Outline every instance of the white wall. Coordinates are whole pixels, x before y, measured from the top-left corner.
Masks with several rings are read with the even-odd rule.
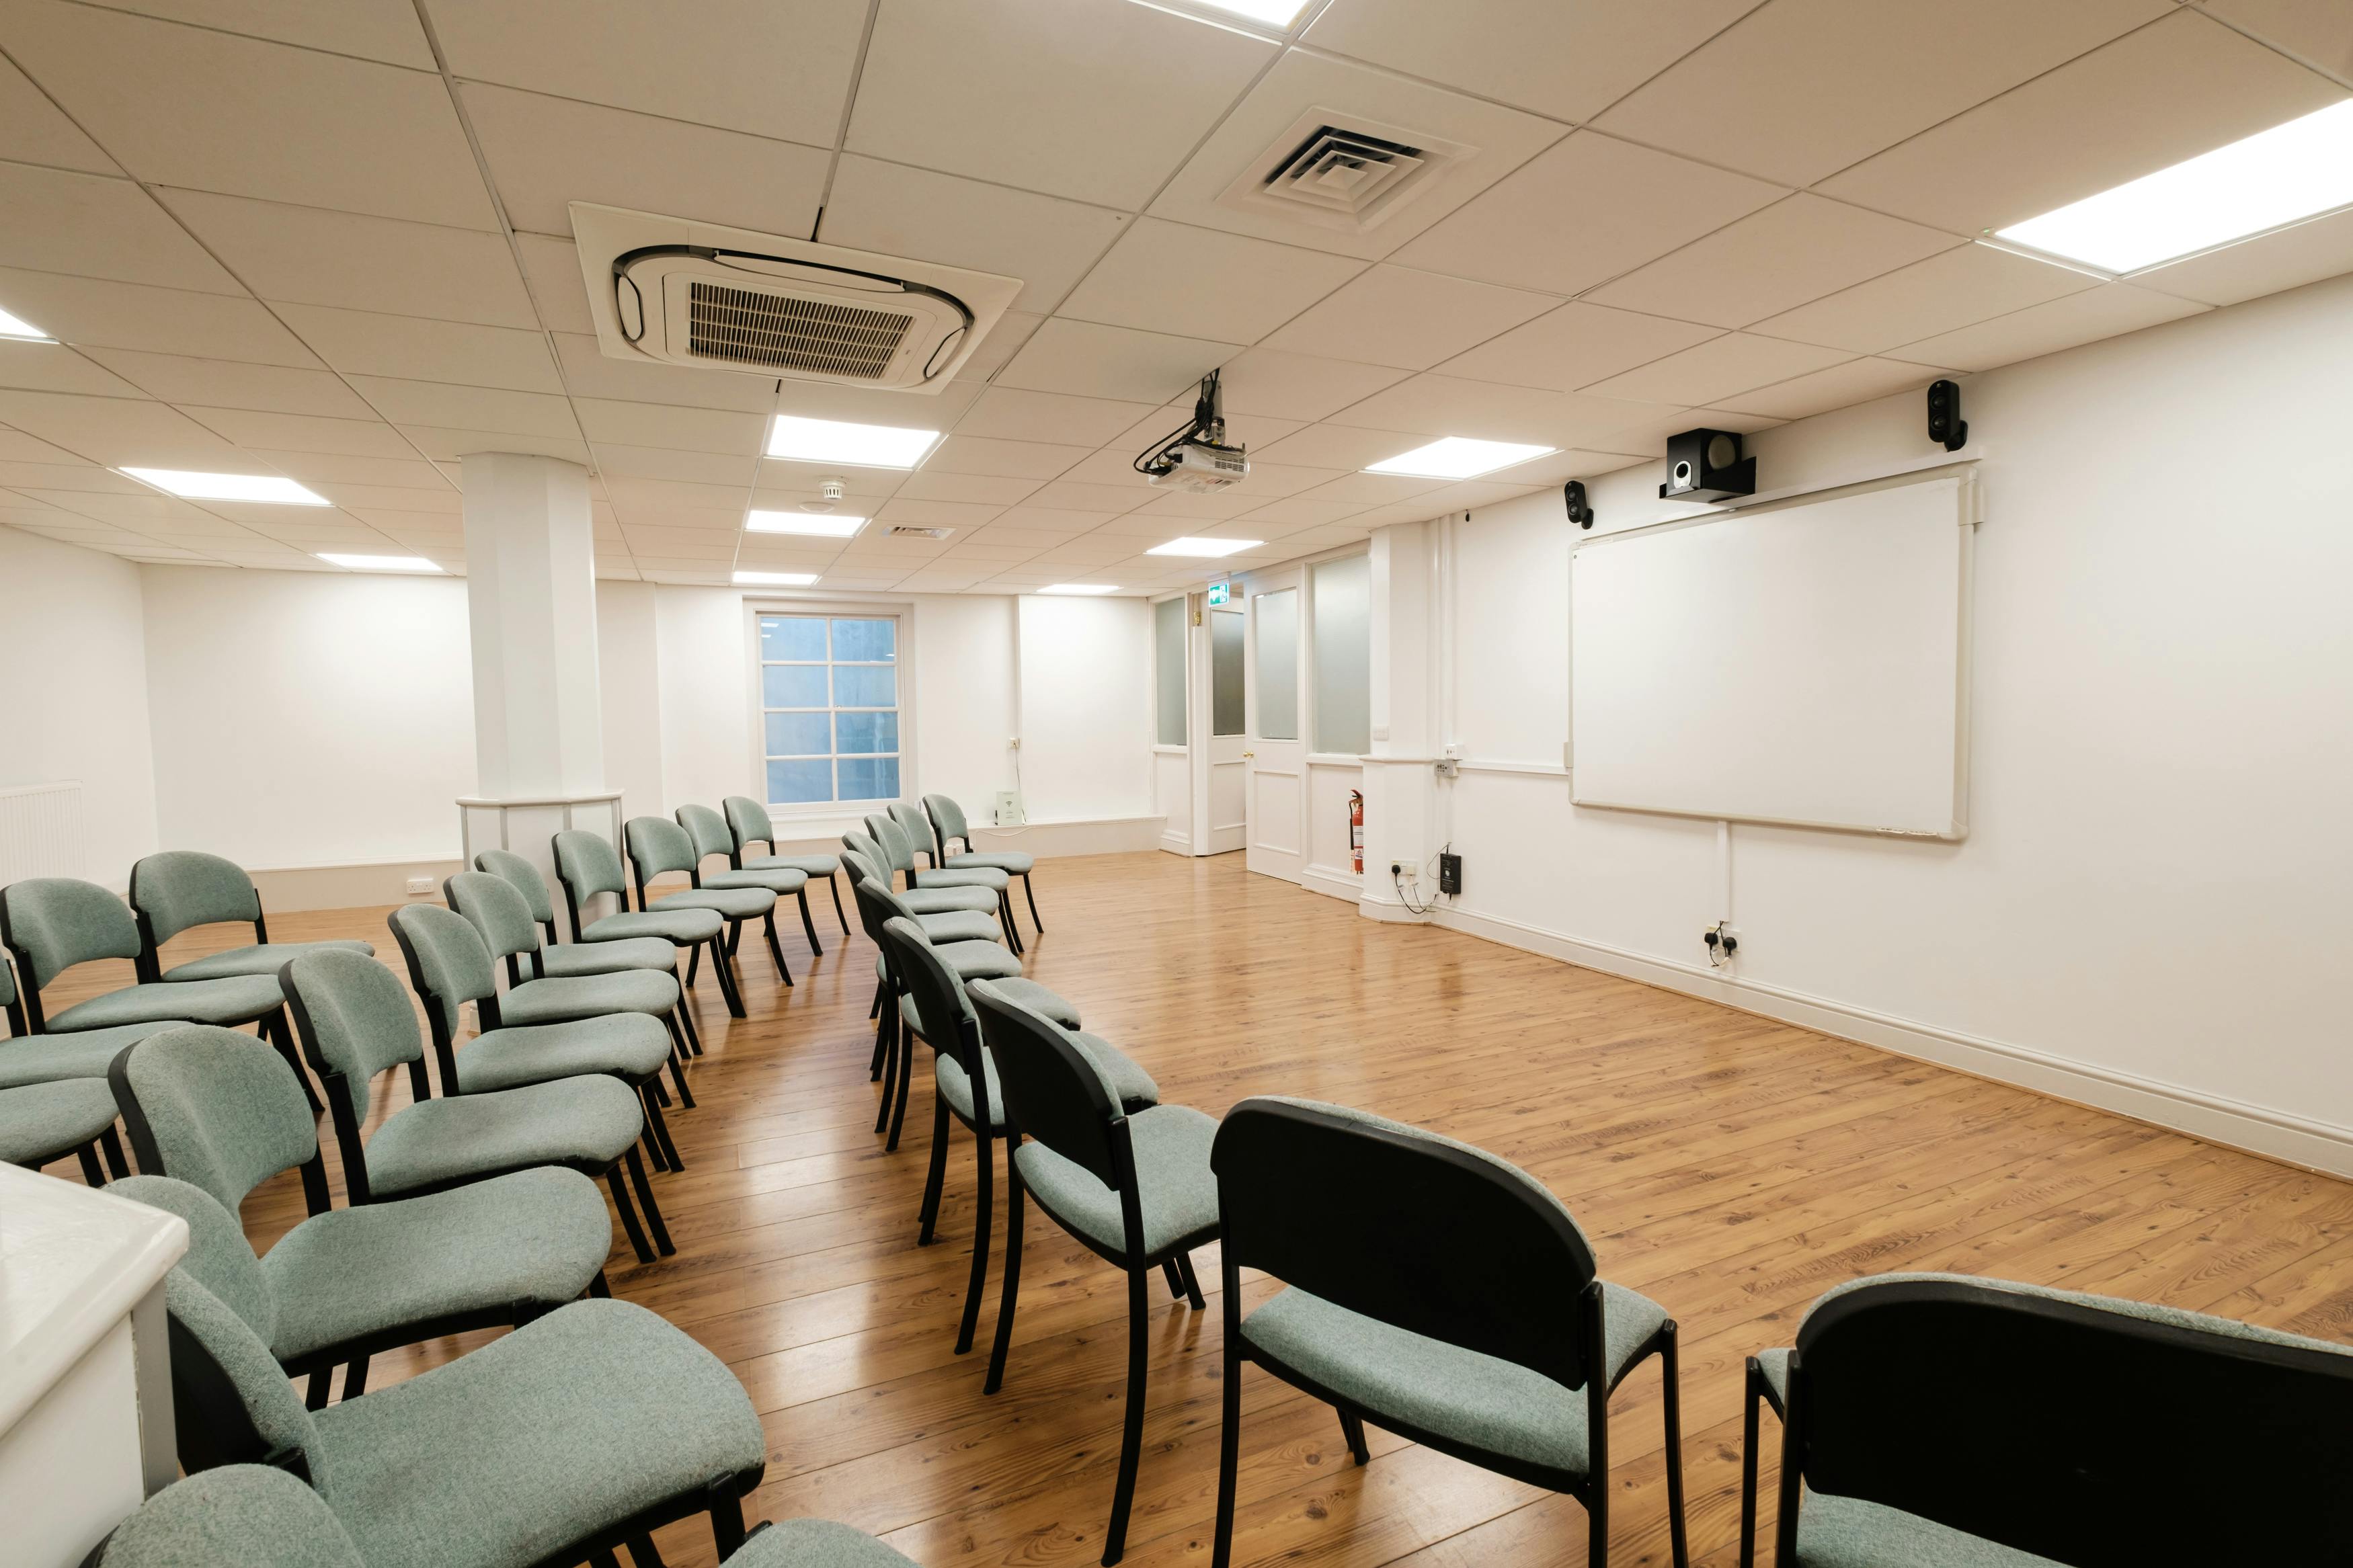
[[[1736,824],[1724,868],[1715,824],[1570,806],[1560,764],[1567,729],[1567,568],[1573,531],[1551,491],[1476,512],[1455,527],[1456,666],[1452,733],[1472,761],[1440,805],[1466,871],[1460,922],[1486,934],[1706,990],[1702,930],[1716,917],[1726,871],[1741,952],[1726,998],[2313,1163],[2353,1170],[2353,1076],[2345,1071],[2343,896],[2353,877],[2353,525],[2345,489],[2345,415],[2353,396],[2353,277],[1982,374],[1966,382],[1965,410],[1984,458],[1987,518],[1977,541],[1970,835],[1950,845]],[[1928,455],[1916,394],[1800,422],[1751,438],[1766,489]],[[1600,529],[1637,525],[1660,515],[1655,463],[1595,483]]]
[[[148,695],[140,568],[117,557],[0,527],[0,626],[5,626],[6,670],[0,681],[0,788],[76,780],[83,785],[86,876],[115,889],[125,887],[132,863],[158,847],[156,777],[147,719]]]
[[[1031,596],[1018,599],[1020,632],[1020,770],[1028,817],[1039,823],[1148,816],[1152,811],[1149,605],[1142,598]]]

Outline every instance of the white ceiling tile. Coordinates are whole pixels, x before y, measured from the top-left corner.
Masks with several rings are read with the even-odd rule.
[[[1966,235],[2007,226],[2343,100],[2346,89],[2187,7],[1904,142],[1822,184],[1824,193]]]
[[[558,395],[565,390],[543,333],[532,329],[495,327],[309,305],[284,304],[277,312],[333,369],[349,374],[380,375]]]
[[[553,334],[564,375],[573,396],[764,414],[774,408],[777,397],[772,382],[729,372],[615,359],[604,355],[596,337],[559,331]]]
[[[880,425],[902,428],[942,431],[951,428],[986,389],[979,384],[952,382],[933,384],[932,390],[921,392],[888,390],[839,384],[785,380],[780,386],[773,379],[736,376],[753,386],[768,388],[773,412],[806,417]]]
[[[1060,306],[1061,316],[1161,331],[1174,331],[1243,342],[1257,342],[1364,269],[1360,261],[1215,230],[1145,216],[1129,228]]]
[[[1437,271],[1559,294],[1577,294],[1759,209],[1786,194],[1774,185],[1587,131],[1580,130],[1400,250],[1398,261]]]
[[[1241,521],[1248,522],[1263,521],[1285,525],[1311,526],[1335,521],[1366,510],[1365,506],[1354,502],[1292,497],[1267,503],[1244,515]]]
[[[1590,301],[1728,328],[1741,327],[1963,243],[1955,236],[1800,192],[1612,281],[1587,295]]]
[[[909,499],[902,494],[887,501],[875,516],[883,524],[908,524],[924,526],[947,526],[968,531],[997,516],[1005,508],[981,503]]]
[[[1574,300],[1438,366],[1443,375],[1567,392],[1716,336],[1715,328]]]
[[[992,387],[982,394],[955,426],[955,434],[1093,447],[1118,439],[1140,420],[1160,416],[1162,405],[1029,391],[1013,387]]]
[[[468,110],[510,219],[518,228],[555,235],[571,233],[566,203],[581,201],[668,214],[798,238],[808,237],[823,196],[830,153],[800,144],[493,86],[471,85],[463,89]]]
[[[0,23],[0,46],[127,170],[149,183],[442,224],[491,228],[496,219],[446,87],[437,75],[51,0],[16,0]]]
[[[455,490],[453,486],[433,464],[416,457],[396,458],[256,447],[248,450],[273,468],[316,489],[328,484]],[[339,498],[322,489],[319,490],[332,500]]]
[[[1554,297],[1386,264],[1366,272],[1265,340],[1269,348],[1410,370],[1426,369],[1556,307]]]
[[[743,484],[717,484],[631,477],[607,473],[606,481],[613,500],[626,521],[638,512],[652,508],[688,509],[724,513],[731,520],[727,525],[731,531],[740,523],[746,497]]]
[[[364,419],[375,417],[367,405],[333,373],[92,347],[90,356],[153,397],[177,405],[197,405]]]
[[[2203,0],[2202,9],[2235,26],[2259,35],[2274,45],[2341,79],[2353,79],[2353,11],[2337,0]]]
[[[252,300],[20,270],[0,269],[0,306],[65,342],[78,345],[120,347],[258,363],[317,368],[319,361],[262,306]]]
[[[1133,489],[1094,484],[1058,481],[1045,485],[1029,498],[1025,505],[1037,508],[1121,514],[1150,499],[1153,493],[1139,481]]]
[[[1761,415],[1778,419],[1796,419],[1924,387],[1942,373],[1927,364],[1865,357],[1725,398],[1721,405],[1731,412]]]
[[[1334,423],[1367,426],[1388,431],[1412,432],[1417,437],[1381,454],[1383,458],[1424,444],[1430,437],[1453,436],[1551,446],[1598,445],[1599,436],[1646,416],[1651,411],[1614,396],[1568,394],[1432,374],[1419,375],[1336,416]]]
[[[2353,270],[2353,212],[2339,212],[2295,226],[2135,276],[2132,281],[2144,287],[2211,304],[2230,304]]]
[[[1112,520],[1115,513],[1060,508],[1042,508],[1025,502],[1006,510],[988,525],[993,529],[1020,528],[1068,535],[1088,531]]]
[[[0,427],[0,463],[52,466],[74,466],[77,472],[92,471],[88,468],[93,461],[22,431]],[[121,489],[121,485],[92,485],[85,488]],[[134,481],[125,481],[137,488]]]
[[[130,180],[0,162],[0,208],[9,218],[0,228],[0,265],[243,297],[245,290],[150,196]]]
[[[2200,312],[2204,306],[2122,283],[2105,284],[1893,349],[1893,358],[1978,372]]]
[[[1447,481],[1426,477],[1356,473],[1346,475],[1301,493],[1297,500],[1350,505],[1360,509],[1426,494],[1443,487]]]
[[[69,489],[122,494],[153,493],[145,486],[111,469],[86,462],[69,461],[70,455],[16,431],[0,431],[0,444],[14,444],[28,454],[38,452],[54,460],[33,460],[28,457],[0,457],[0,486],[30,490]]]
[[[1018,6],[975,6],[966,0],[884,0],[877,13],[845,144],[849,151],[1132,211],[1147,201],[1277,49],[1271,42],[1150,6],[1085,0],[1029,0]]]
[[[553,332],[587,334],[593,336],[596,327],[586,293],[576,247],[571,239],[521,232],[515,236],[528,290],[542,324]]]
[[[0,339],[0,385],[26,390],[49,391],[135,398],[142,395],[142,390],[108,370],[95,358],[61,344]]]
[[[1974,0],[1965,6],[1888,5],[1881,0],[1776,0],[1751,14],[1599,116],[1599,127],[1653,145],[1791,184],[1810,184],[2169,11],[2173,0],[2074,0],[2055,7],[2036,0]]]
[[[1252,415],[1311,422],[1321,419],[1406,376],[1405,370],[1258,347],[1247,350],[1222,366],[1220,380],[1229,416]]]
[[[552,457],[586,466],[591,461],[588,446],[580,439],[425,426],[398,426],[398,433],[419,451],[438,463],[455,463],[468,454],[493,451]]]
[[[92,462],[107,465],[252,472],[257,468],[230,444],[185,415],[155,402],[24,391],[0,391],[0,422]]]
[[[731,487],[739,496],[748,495],[759,461],[749,453],[730,454],[686,451],[599,442],[596,451],[600,473],[609,478],[630,478],[680,481]]]
[[[867,0],[798,0],[787,6],[766,0],[650,0],[618,5],[592,0],[432,0],[429,8],[453,73],[567,98],[816,145],[831,146],[838,131],[868,9]]]
[[[581,431],[565,397],[459,384],[353,375],[351,384],[374,405],[380,416],[391,423],[437,426],[561,438],[576,438]]]
[[[1159,403],[1171,398],[1240,351],[1240,345],[1056,318],[1046,322],[997,377],[997,385],[1145,403]]]
[[[330,480],[318,486],[319,491],[342,507],[375,525],[416,530],[428,521],[444,528],[461,528],[462,498],[455,489],[373,485]]]
[[[1591,395],[1661,404],[1689,405],[1715,402],[1748,390],[1828,367],[1852,356],[1841,350],[1736,331],[1593,384]]]
[[[339,0],[324,6],[311,0],[110,0],[111,8],[425,70],[435,69],[435,63],[412,0]]]
[[[1089,455],[1059,477],[1065,481],[1128,487],[1144,481],[1134,467],[1134,458],[1146,443],[1166,433],[1166,426],[1150,436],[1140,437],[1132,443],[1123,440]]]
[[[1370,259],[1385,258],[1558,139],[1566,129],[1558,123],[1359,64],[1293,49],[1255,85],[1150,205],[1153,216]],[[1344,231],[1257,210],[1228,208],[1219,199],[1237,177],[1293,147],[1278,144],[1310,110],[1388,127],[1405,141],[1443,140],[1475,149],[1363,233]]]
[[[1149,516],[1165,519],[1232,520],[1265,503],[1266,498],[1230,490],[1204,495],[1174,490],[1161,492],[1131,517]]]
[[[1039,481],[1022,479],[937,472],[927,468],[909,475],[897,494],[911,500],[939,500],[981,503],[997,510],[1017,503],[1037,489]]]
[[[132,528],[159,528],[166,526],[234,531],[237,526],[186,501],[142,487],[138,493],[55,491],[27,489],[19,492],[29,499],[85,518]]]
[[[1524,485],[1556,486],[1572,478],[1584,478],[1630,466],[1643,459],[1626,454],[1570,447],[1500,470],[1488,477],[1495,481]]]
[[[1419,0],[1350,0],[1323,11],[1306,33],[1305,43],[1566,121],[1585,121],[1755,7],[1761,0],[1685,0],[1651,5],[1565,4],[1560,0],[1488,0],[1479,9],[1477,25],[1466,25],[1461,14]]]
[[[522,328],[538,324],[507,242],[496,234],[188,191],[161,192],[167,205],[261,299]]]
[[[1858,353],[1875,353],[2032,304],[2094,287],[2097,279],[1982,245],[1968,244],[1755,324],[1759,333],[1847,349]]]
[[[1313,425],[1252,455],[1282,465],[1347,472],[1357,469],[1426,443],[1426,437],[1417,433],[1386,429],[1362,429],[1334,424]]]
[[[193,406],[185,410],[189,416],[240,447],[406,459],[417,458],[417,452],[390,425],[375,418],[342,418],[243,409]]]
[[[822,238],[826,243],[1020,279],[1024,286],[1013,307],[1023,312],[1050,312],[1113,243],[1130,218],[1110,209],[847,153],[839,161],[826,204]]]
[[[1001,316],[958,370],[955,380],[988,383],[1047,319],[1041,316],[1009,311]]]
[[[754,454],[761,449],[767,421],[756,415],[695,408],[686,408],[575,396],[574,404],[589,440],[721,453]]]
[[[100,174],[121,174],[119,167],[14,65],[0,58],[0,147],[6,147],[11,158],[24,163]]]

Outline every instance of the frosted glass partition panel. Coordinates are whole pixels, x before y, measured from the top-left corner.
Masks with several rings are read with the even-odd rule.
[[[1369,681],[1370,669],[1369,556],[1359,554],[1320,563],[1312,567],[1313,619],[1314,751],[1359,756],[1370,750]]]
[[[1180,597],[1159,602],[1154,608],[1155,677],[1156,698],[1156,743],[1178,747],[1187,743],[1186,626],[1189,598]]]
[[[1259,709],[1259,735],[1271,740],[1295,740],[1299,738],[1299,616],[1297,589],[1285,589],[1253,596],[1252,605],[1257,620],[1257,695]]]
[[[1215,610],[1210,613],[1211,646],[1212,735],[1233,736],[1244,733],[1244,616],[1238,611]]]

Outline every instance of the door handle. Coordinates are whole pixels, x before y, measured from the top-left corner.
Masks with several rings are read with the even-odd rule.
[[[1253,759],[1255,754],[1253,751],[1246,751],[1241,754],[1244,760]]]

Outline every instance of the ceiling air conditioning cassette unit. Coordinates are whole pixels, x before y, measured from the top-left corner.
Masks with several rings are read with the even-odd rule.
[[[611,358],[719,370],[790,380],[935,394],[949,383],[1020,290],[1021,280],[771,235],[575,202],[569,209],[601,353]]]

